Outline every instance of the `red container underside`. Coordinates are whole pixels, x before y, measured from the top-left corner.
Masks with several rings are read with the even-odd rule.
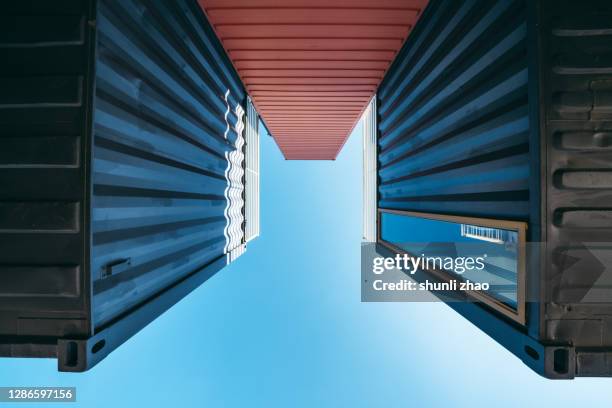
[[[390,64],[397,54],[427,3],[427,0],[198,0],[204,10],[238,72],[246,88],[286,159],[293,160],[334,160],[377,88]]]

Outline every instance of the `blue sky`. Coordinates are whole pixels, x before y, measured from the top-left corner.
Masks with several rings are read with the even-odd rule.
[[[360,303],[361,183],[361,131],[358,127],[335,162],[285,161],[271,138],[262,136],[261,156],[262,236],[251,244],[244,256],[226,268],[118,349],[92,370],[83,374],[57,373],[55,360],[0,359],[0,386],[76,386],[78,403],[65,406],[117,408],[127,406],[150,407],[335,407],[482,406],[509,407],[536,406],[575,407],[608,407],[612,405],[612,388],[608,379],[579,379],[572,381],[550,381],[537,376],[515,357],[442,303]]]

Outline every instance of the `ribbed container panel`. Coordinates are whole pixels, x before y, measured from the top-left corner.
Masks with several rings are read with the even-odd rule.
[[[86,24],[95,11],[88,1],[67,1],[50,2],[42,1],[3,1],[0,19],[0,335],[29,337],[27,342],[37,343],[36,336],[87,336],[90,332],[88,305],[89,281],[80,277],[82,270],[87,268],[83,247],[88,231],[85,220],[88,215],[87,172],[87,158],[89,130],[85,115],[91,100],[88,84],[91,79],[91,31]],[[0,346],[0,355],[45,354],[54,352],[40,347],[33,351],[25,345]]]
[[[231,251],[228,213],[233,211],[227,197],[233,193],[228,181],[239,169],[228,169],[229,157],[235,153],[243,124],[239,115],[245,99],[244,89],[195,2],[184,0],[174,2],[125,0],[121,1],[100,0],[98,14],[98,50],[94,123],[92,236],[93,242],[91,270],[94,281],[94,318],[96,326],[104,324],[155,293]]]
[[[430,4],[383,81],[378,92],[379,130],[378,148],[379,204],[381,208],[520,220],[528,220],[530,211],[529,118],[528,110],[527,29],[525,5],[523,1],[498,1],[484,2],[469,0],[460,2],[435,1]]]
[[[608,1],[546,1],[542,2],[543,34],[542,99],[546,107],[544,115],[547,175],[546,208],[548,249],[545,264],[547,268],[547,299],[551,300],[546,309],[546,336],[548,341],[561,341],[584,347],[612,347],[612,309],[610,302],[609,276],[606,271],[607,260],[611,259],[612,220],[612,4]],[[584,353],[579,356],[577,364],[579,375],[593,374],[592,370],[607,368],[610,374],[609,355]]]

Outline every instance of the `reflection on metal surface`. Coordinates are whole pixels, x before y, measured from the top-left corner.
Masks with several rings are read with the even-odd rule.
[[[484,268],[458,271],[445,269],[441,263],[423,269],[444,282],[453,279],[490,284],[490,290],[486,292],[478,291],[467,291],[468,295],[521,324],[525,324],[525,287],[526,283],[525,270],[525,246],[526,224],[521,222],[441,215],[435,214],[379,209],[379,220],[378,242],[395,252],[436,259],[446,257],[454,260],[479,257],[483,259]],[[484,233],[507,238],[499,242],[478,236],[474,238],[464,234],[466,225],[474,228],[467,228],[473,232]]]

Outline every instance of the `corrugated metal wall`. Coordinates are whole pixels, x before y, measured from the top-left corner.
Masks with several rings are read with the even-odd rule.
[[[90,331],[88,308],[89,280],[80,276],[88,261],[83,254],[83,243],[88,236],[87,160],[89,129],[85,114],[91,99],[89,90],[92,29],[88,29],[88,20],[92,18],[93,9],[89,1],[54,1],[3,1],[0,19],[0,335],[41,336],[87,336]],[[54,354],[54,349],[29,348],[26,343],[23,347],[0,345],[0,355]]]
[[[376,95],[370,102],[362,117],[363,135],[363,239],[368,242],[376,242],[377,201],[377,135],[378,131],[377,126],[377,116]]]
[[[547,340],[561,342],[587,347],[610,347],[612,343],[612,308],[608,302],[589,303],[589,298],[582,299],[595,285],[602,294],[609,293],[603,262],[609,258],[612,227],[612,58],[612,3],[606,0],[576,1],[558,1],[544,0],[542,9],[543,33],[542,100],[546,106],[543,119],[545,128],[547,178],[546,205],[548,250],[545,264],[549,273],[543,278],[548,285],[545,334]],[[605,354],[587,354],[577,367],[609,367]]]
[[[97,327],[186,275],[235,249],[235,239],[243,245],[244,237],[234,232],[234,214],[237,208],[243,217],[239,202],[232,208],[229,196],[242,196],[242,168],[230,167],[229,161],[242,165],[241,134],[245,92],[222,48],[195,1],[124,1],[100,0],[98,19],[98,52],[95,121],[95,144],[93,168],[93,237],[94,319]]]
[[[247,105],[246,147],[246,184],[245,188],[246,202],[245,207],[246,221],[246,240],[249,241],[260,235],[260,165],[259,116],[250,98],[248,98]]]
[[[379,207],[384,208],[510,219],[528,220],[530,211],[529,119],[527,95],[528,84],[525,5],[523,1],[502,0],[486,2],[471,0],[456,2],[436,0],[429,5],[383,82],[378,93],[379,121]]]

